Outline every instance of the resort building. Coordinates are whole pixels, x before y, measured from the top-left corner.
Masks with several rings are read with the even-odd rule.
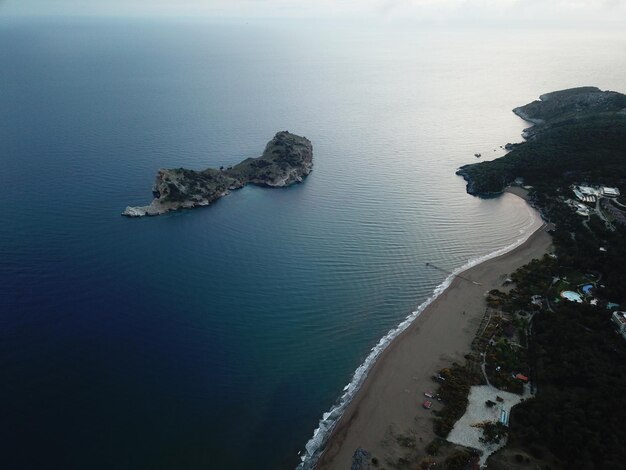
[[[626,312],[620,311],[615,311],[612,315],[612,322],[616,324],[619,334],[626,340]]]
[[[580,189],[581,188],[574,188],[573,191],[576,197],[581,201],[591,203],[596,202],[596,196],[583,193]]]
[[[618,188],[605,186],[595,187],[584,185],[572,185],[570,187],[578,200],[588,203],[595,203],[598,199],[603,197],[614,198],[620,196],[620,192]]]
[[[607,197],[616,197],[620,196],[620,192],[618,188],[610,187],[603,187],[602,186],[601,191],[602,196]]]
[[[589,208],[583,204],[579,203],[575,203],[576,213],[583,216],[589,216]]]
[[[591,203],[595,203],[598,197],[602,195],[600,190],[590,186],[573,186],[572,189],[577,198],[581,201]]]

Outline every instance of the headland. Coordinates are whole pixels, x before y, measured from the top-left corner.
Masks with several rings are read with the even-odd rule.
[[[513,110],[515,114],[534,125],[524,130],[522,135],[527,142],[505,145],[509,153],[495,160],[465,165],[456,172],[467,181],[466,189],[469,194],[484,197],[491,197],[501,194],[505,187],[518,178],[537,188],[537,193],[549,193],[551,188],[575,181],[591,181],[601,178],[605,184],[619,185],[623,161],[623,144],[626,133],[626,95],[613,91],[603,91],[595,87],[580,87],[542,94],[539,99]]]

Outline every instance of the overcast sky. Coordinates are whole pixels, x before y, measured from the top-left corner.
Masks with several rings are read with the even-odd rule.
[[[462,21],[467,23],[489,21],[540,21],[562,23],[609,23],[626,26],[626,0],[172,0],[168,1],[160,0],[0,0],[0,15],[62,15],[145,16],[203,16],[217,18],[280,18],[379,19],[385,21],[408,21],[412,20],[436,22]]]

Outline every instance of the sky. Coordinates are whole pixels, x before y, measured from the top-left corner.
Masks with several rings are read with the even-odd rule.
[[[626,28],[626,0],[169,0],[0,0],[0,15],[113,16],[186,16],[216,18],[236,18],[251,19],[274,18],[299,19],[377,20],[385,22],[402,22],[413,21],[439,23],[454,22],[473,23],[489,22],[500,23],[527,21],[577,25],[577,24],[614,25]]]

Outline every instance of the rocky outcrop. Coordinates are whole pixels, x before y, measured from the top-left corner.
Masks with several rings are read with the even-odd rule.
[[[514,113],[526,121],[531,122],[534,126],[524,129],[522,136],[527,140],[533,138],[539,132],[555,124],[593,114],[614,113],[623,111],[626,106],[626,99],[623,94],[612,91],[603,91],[596,87],[586,86],[557,91],[541,95],[540,99],[523,106],[513,109]]]
[[[174,210],[207,206],[234,190],[250,184],[272,187],[284,187],[301,182],[312,171],[312,145],[309,139],[285,131],[277,133],[273,139],[268,143],[262,156],[255,158],[248,158],[237,165],[226,169],[197,171],[185,169],[162,169],[158,171],[152,191],[155,199],[147,206],[127,207],[121,215],[135,217],[159,215]]]
[[[466,182],[466,193],[486,199],[496,197],[502,194],[505,186],[508,182],[501,178],[503,180],[492,184],[486,187],[482,185],[482,181],[477,182],[471,170],[472,165],[464,165],[457,170],[455,174],[462,177]],[[495,178],[491,175],[489,175],[490,180]],[[501,188],[497,190],[493,190],[494,187]],[[483,179],[487,179],[483,174]],[[488,164],[490,162],[484,162]]]

